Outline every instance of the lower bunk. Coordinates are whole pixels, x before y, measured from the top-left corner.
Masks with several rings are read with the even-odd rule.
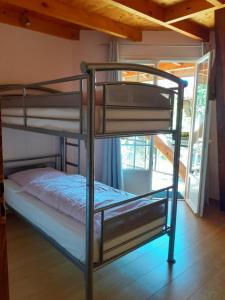
[[[22,178],[22,182],[16,180],[13,176],[5,180],[5,196],[6,204],[30,223],[37,229],[55,245],[67,256],[81,268],[85,265],[85,217],[83,209],[83,202],[86,196],[85,178],[79,175],[67,175],[57,171],[57,184],[54,194],[50,184],[56,179],[48,179],[40,176],[29,181],[29,176],[23,171],[15,174]],[[96,186],[95,196],[98,202],[95,202],[94,235],[94,266],[97,268],[125,254],[159,236],[169,232],[169,227],[167,226],[168,204],[168,197],[161,199],[154,199],[135,197],[131,194],[117,190],[100,183],[96,182]],[[38,198],[40,194],[46,196],[52,196],[52,203],[46,203]],[[67,184],[62,179],[64,178],[71,180],[71,186],[74,185],[72,195],[70,192]],[[34,196],[30,191],[30,187],[35,184],[39,195]],[[46,187],[42,192],[41,182],[45,182]],[[165,188],[168,193],[169,188]]]

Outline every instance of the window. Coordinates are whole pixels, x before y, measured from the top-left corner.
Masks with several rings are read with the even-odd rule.
[[[148,136],[140,136],[136,137],[131,137],[121,138],[121,145],[122,161],[123,169],[144,169],[148,170],[149,168],[150,146],[150,137]]]

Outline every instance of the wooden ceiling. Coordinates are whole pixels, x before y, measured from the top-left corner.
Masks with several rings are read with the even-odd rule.
[[[189,37],[206,41],[209,39],[209,32],[214,26],[214,11],[221,8],[225,7],[225,0],[123,0],[27,0],[0,0],[0,22],[9,24],[69,39],[79,39],[79,33],[81,29],[94,29],[111,35],[136,41],[142,41],[142,30],[173,30],[181,33]]]

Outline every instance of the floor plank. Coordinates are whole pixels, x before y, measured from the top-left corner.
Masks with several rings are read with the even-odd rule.
[[[184,202],[179,202],[178,209],[177,236],[175,253],[177,263],[171,268],[166,262],[168,241],[168,237],[162,237],[118,260],[95,273],[95,300],[118,300],[167,299],[176,300],[189,299],[193,300],[202,299],[225,299],[225,215],[215,205],[206,211],[205,218],[201,219],[194,216],[186,206]],[[25,222],[12,214],[8,217],[7,230],[9,265],[10,292],[11,300],[40,300],[45,299],[64,300],[84,300],[83,274]]]

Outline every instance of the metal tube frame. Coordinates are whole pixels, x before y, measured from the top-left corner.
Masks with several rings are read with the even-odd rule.
[[[87,115],[87,125],[86,148],[86,260],[84,276],[85,278],[85,292],[87,300],[93,300],[93,266],[94,236],[94,151],[95,115],[95,74],[94,70],[91,70],[88,77],[88,92]]]
[[[66,137],[78,138],[80,143],[80,139],[84,139],[86,143],[86,256],[85,264],[80,264],[81,269],[84,271],[86,300],[93,300],[93,272],[97,269],[125,254],[137,248],[155,238],[164,234],[169,234],[169,243],[168,262],[175,263],[174,256],[175,233],[176,223],[177,201],[177,195],[179,171],[179,157],[180,153],[181,127],[183,99],[183,88],[187,85],[181,80],[173,75],[160,70],[142,65],[110,63],[106,64],[92,64],[82,63],[81,68],[84,74],[79,76],[75,76],[27,85],[0,85],[0,92],[12,89],[22,89],[24,99],[26,89],[38,89],[46,85],[76,80],[80,80],[80,91],[82,95],[82,81],[87,79],[87,92],[88,96],[87,107],[87,122],[86,133],[83,129],[82,117],[83,113],[82,100],[81,95],[80,112],[80,129],[79,133],[74,133],[62,132],[51,130],[47,130],[23,126],[7,124],[2,124],[3,126],[18,129],[34,131],[61,136],[60,140],[61,158],[61,168],[65,171],[66,157]],[[95,138],[104,138],[152,134],[167,133],[173,134],[175,141],[173,175],[173,185],[169,187],[125,200],[121,202],[96,209],[94,209],[94,144]],[[171,128],[167,130],[151,130],[144,132],[127,132],[109,133],[105,132],[106,126],[106,112],[107,106],[104,98],[103,111],[103,126],[101,134],[95,132],[95,89],[96,85],[103,85],[103,90],[107,83],[95,83],[96,72],[101,71],[115,71],[130,70],[149,73],[154,75],[163,77],[176,83],[179,87],[172,90],[173,95],[178,94],[177,106],[176,129]],[[104,217],[105,211],[111,208],[131,202],[148,196],[153,195],[162,190],[166,191],[165,206],[166,216],[165,227],[161,232],[149,240],[144,242],[106,262],[103,261],[103,238],[100,247],[100,262],[96,268],[93,261],[94,253],[94,216],[97,212],[101,214],[101,235],[104,236]],[[172,201],[172,206],[170,227],[167,224],[169,189],[173,190]],[[168,90],[163,88],[159,87],[163,90]],[[75,262],[78,259],[73,258]]]
[[[60,146],[61,162],[61,171],[66,172],[66,138],[64,137],[60,137]]]
[[[104,211],[118,205],[113,204],[96,210],[94,210],[94,153],[95,123],[94,114],[95,108],[94,104],[95,92],[95,71],[122,70],[133,70],[151,72],[156,75],[162,75],[161,71],[156,69],[137,65],[135,67],[123,64],[99,64],[90,65],[83,63],[80,68],[89,75],[88,86],[89,95],[88,102],[87,131],[87,182],[86,227],[86,267],[85,272],[86,300],[93,300],[93,246],[94,224],[94,214],[101,211],[101,235],[104,235]],[[185,83],[178,78],[170,74],[166,74],[164,77],[177,83],[178,85],[177,113],[176,124],[176,128],[173,132],[173,136],[175,139],[173,176],[173,184],[172,189],[173,193],[172,200],[171,223],[169,228],[167,225],[167,215],[166,218],[166,228],[165,233],[169,234],[169,240],[168,263],[175,263],[174,256],[175,233],[176,225],[177,201],[177,196],[179,172],[179,160],[180,152],[181,130],[182,112],[183,102],[183,88],[185,87]],[[101,236],[100,257],[100,263],[104,264],[103,259],[103,236]],[[131,199],[125,200],[123,204],[130,201],[134,201],[141,198],[137,196]],[[104,112],[103,125],[103,136],[105,136],[105,114]],[[168,212],[168,200],[169,194],[167,188],[167,194],[166,215]],[[105,101],[104,103],[104,109],[106,109]],[[151,193],[149,193],[144,196],[151,195]]]
[[[78,138],[74,141],[76,142],[68,142],[66,136],[65,138],[65,154],[66,152],[65,159],[65,168],[66,172],[68,171],[67,168],[67,166],[71,166],[75,168],[75,173],[81,174],[80,173],[80,139]],[[75,152],[75,162],[72,162],[68,160],[67,152],[67,148],[68,146],[73,147],[76,149],[77,147],[77,156]],[[77,161],[76,159],[77,157]]]
[[[178,180],[179,182],[179,169],[180,155],[181,133],[182,121],[183,99],[183,86],[179,85],[176,109],[177,113],[176,120],[176,129],[173,135],[174,140],[175,142],[174,151],[173,172],[173,182],[172,197],[171,218],[170,225],[171,229],[169,237],[169,241],[168,262],[172,264],[176,263],[174,256],[175,236],[176,226],[177,204]]]

